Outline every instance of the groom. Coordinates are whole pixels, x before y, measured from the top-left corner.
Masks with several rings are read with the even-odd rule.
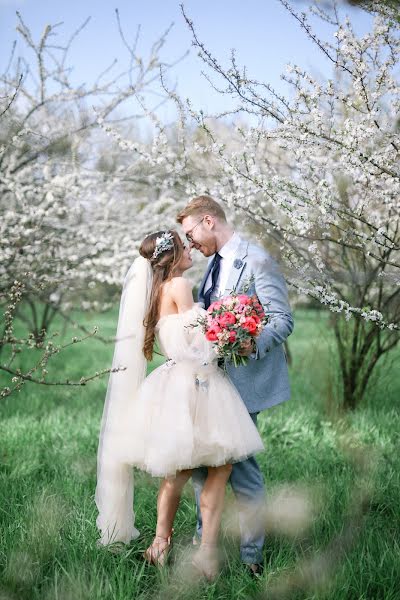
[[[234,367],[231,363],[226,364],[228,375],[240,394],[255,424],[260,411],[289,399],[290,393],[287,365],[283,344],[293,329],[293,321],[289,305],[285,281],[276,263],[264,249],[239,237],[228,223],[222,207],[209,196],[204,195],[193,199],[177,216],[190,245],[210,259],[199,289],[199,301],[204,303],[206,309],[219,296],[228,295],[234,291],[251,295],[256,294],[269,316],[269,321],[260,335],[248,345],[242,348],[241,354],[250,356],[246,366]],[[241,538],[241,559],[253,575],[261,574],[263,558],[262,551],[265,537],[262,517],[265,500],[265,492],[262,474],[254,456],[233,465],[230,482],[238,503]],[[192,477],[196,496],[198,519],[196,533],[201,538],[202,526],[199,504],[200,493],[207,475],[207,468],[194,470]]]

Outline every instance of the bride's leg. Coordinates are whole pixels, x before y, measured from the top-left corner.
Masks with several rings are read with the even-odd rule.
[[[200,507],[203,525],[201,543],[198,551],[193,559],[193,565],[207,577],[211,581],[217,576],[219,568],[219,561],[218,556],[217,543],[223,509],[226,485],[232,470],[232,465],[224,465],[219,467],[209,467],[207,477],[200,498]]]
[[[185,484],[191,475],[191,470],[186,470],[177,473],[175,478],[167,478],[162,481],[159,491],[157,503],[157,520],[156,535],[150,547],[144,553],[144,558],[149,562],[161,566],[165,564],[171,541],[172,527],[180,499],[182,490]]]
[[[178,472],[174,478],[165,478],[162,482],[159,490],[157,504],[157,521],[156,534],[157,536],[168,537],[171,533],[173,522],[178,508],[183,487],[191,476],[191,470],[186,470],[184,471]]]

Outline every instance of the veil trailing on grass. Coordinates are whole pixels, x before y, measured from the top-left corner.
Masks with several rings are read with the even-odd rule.
[[[117,333],[112,368],[125,367],[125,370],[110,373],[102,420],[97,463],[97,483],[95,499],[99,513],[96,523],[101,533],[100,544],[105,545],[115,542],[127,543],[138,536],[139,532],[134,526],[133,496],[134,492],[133,469],[126,461],[126,450],[129,443],[129,415],[138,390],[146,375],[147,362],[142,351],[144,342],[145,330],[143,322],[149,303],[153,277],[150,262],[139,255],[132,264],[124,280],[118,320]]]

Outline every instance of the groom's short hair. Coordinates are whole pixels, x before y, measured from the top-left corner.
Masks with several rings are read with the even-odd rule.
[[[202,195],[192,199],[177,216],[177,222],[181,224],[184,218],[189,216],[198,217],[206,215],[210,215],[216,217],[225,222],[226,222],[226,216],[224,211],[220,205],[211,197],[207,195]]]

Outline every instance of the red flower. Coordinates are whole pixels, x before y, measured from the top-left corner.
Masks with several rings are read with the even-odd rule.
[[[229,338],[229,342],[232,343],[236,341],[236,331],[232,330],[231,332],[230,330]]]
[[[214,326],[209,327],[205,335],[207,340],[211,341],[212,342],[217,341],[217,334],[221,332],[221,328],[217,325],[212,325]]]
[[[225,328],[229,325],[235,324],[236,320],[236,319],[235,315],[231,312],[224,312],[219,318],[219,323],[221,327]]]
[[[242,324],[242,327],[248,331],[251,335],[257,332],[257,322],[255,318],[256,317],[246,317],[246,318]]]

